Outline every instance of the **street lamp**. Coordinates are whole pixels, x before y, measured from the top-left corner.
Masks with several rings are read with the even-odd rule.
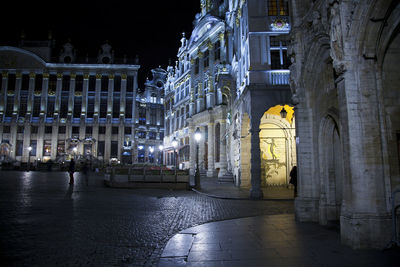
[[[283,105],[281,112],[280,110],[280,112],[281,118],[284,119],[287,117],[287,112],[284,107]]]
[[[151,163],[155,162],[154,161],[154,158],[153,154],[154,150],[154,147],[150,146],[149,149],[150,154],[149,155],[149,162]],[[153,159],[153,162],[152,161],[151,159]],[[150,157],[151,156],[153,157]]]
[[[73,149],[74,155],[74,159],[76,159],[76,154],[78,149],[76,148],[78,147],[74,147]]]
[[[161,166],[163,163],[163,149],[164,149],[163,145],[159,145],[159,149],[160,153],[159,151],[160,156],[158,157],[160,157],[159,162]]]
[[[178,166],[177,153],[176,149],[178,145],[178,142],[175,136],[172,141],[172,146],[174,147],[175,159],[175,182],[177,182],[177,170]]]
[[[30,167],[30,156],[32,149],[32,147],[30,146],[27,148],[28,152],[28,159],[27,170],[29,173]]]
[[[195,186],[196,188],[200,187],[200,179],[199,162],[199,143],[201,139],[201,133],[199,128],[197,128],[196,132],[195,130],[194,138],[196,142],[196,162],[195,179]]]

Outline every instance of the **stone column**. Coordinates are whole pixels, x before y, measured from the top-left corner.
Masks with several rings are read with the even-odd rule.
[[[59,115],[60,111],[61,99],[62,81],[63,74],[61,73],[57,73],[56,94],[55,92],[55,95],[54,114],[55,114]],[[53,148],[53,143],[52,146]]]
[[[7,103],[6,104],[7,94],[8,78],[8,74],[7,72],[3,72],[2,75],[2,86],[0,89],[0,121],[2,121],[3,115],[4,115],[6,111],[6,107]]]
[[[82,112],[87,118],[87,106],[88,96],[89,76],[86,72],[83,76],[82,96]]]
[[[112,137],[111,130],[111,125],[109,124],[106,125],[105,142],[104,156],[104,160],[107,164],[108,163],[110,159],[111,149],[111,135]]]
[[[41,97],[41,101],[40,116],[43,120],[46,115],[47,110],[48,90],[49,78],[49,74],[47,73],[43,73],[42,90]]]
[[[108,120],[110,116],[111,121],[112,120],[113,114],[113,102],[114,84],[114,76],[115,75],[111,74],[107,77],[109,77],[108,84],[108,93],[107,110],[107,120]]]
[[[121,75],[121,82],[120,105],[120,114],[124,114],[123,118],[127,117],[126,116],[126,94],[127,82],[126,75]]]
[[[27,115],[29,115],[30,116],[26,118],[28,118],[32,117],[33,105],[34,90],[35,84],[35,78],[36,74],[34,73],[30,73],[29,76],[30,77],[29,84],[28,94],[27,109]]]
[[[67,116],[68,120],[66,121],[70,122],[72,118],[73,114],[74,107],[75,93],[75,89],[76,83],[75,85],[76,74],[74,73],[73,72],[70,76],[70,83],[69,92],[68,109],[68,114]],[[82,97],[82,101],[83,102],[83,99]],[[82,105],[84,104],[82,103]]]
[[[13,120],[14,122],[17,118],[19,112],[20,98],[20,92],[22,83],[21,76],[22,78],[22,74],[20,73],[16,73],[16,81],[14,95],[14,101],[13,116]]]
[[[250,198],[255,199],[263,199],[263,193],[261,189],[261,163],[260,152],[261,154],[260,147],[260,140],[259,136],[260,128],[259,129],[260,120],[257,115],[252,114],[251,119],[251,128],[250,130],[251,136],[251,185]]]
[[[200,130],[202,137],[202,138],[199,143],[199,168],[200,170],[204,170],[205,166],[204,160],[205,148],[205,141],[206,143],[205,136],[205,127],[203,126],[198,126],[198,127]]]
[[[132,117],[134,122],[138,123],[138,118],[136,115],[137,113],[136,99],[137,91],[137,86],[138,88],[137,81],[137,72],[135,72],[134,75],[133,96],[133,103],[132,107],[133,107],[132,113]],[[137,117],[137,121],[134,119]]]
[[[95,96],[95,100],[94,113],[94,117],[95,121],[98,121],[98,119],[100,116],[100,101],[101,83],[101,79],[102,75],[100,74],[96,74],[96,79]]]
[[[195,127],[190,120],[189,123],[189,143],[190,147],[189,162],[189,174],[191,177],[194,176],[196,167],[195,165],[196,161],[196,142],[194,138],[195,128]],[[191,181],[192,183],[192,180]]]
[[[226,145],[226,136],[225,138],[226,130],[226,120],[220,120],[220,143],[214,145],[219,145],[220,147],[220,170],[218,176],[219,177],[221,177],[226,174],[227,170],[227,164]]]
[[[214,147],[215,138],[214,137],[214,124],[213,122],[209,122],[208,125],[208,164],[207,177],[213,177],[215,173],[215,169],[214,154],[215,154]]]

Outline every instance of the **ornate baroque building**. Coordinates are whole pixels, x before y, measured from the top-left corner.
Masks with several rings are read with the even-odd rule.
[[[296,218],[301,221],[315,221],[325,225],[334,222],[339,222],[342,242],[355,248],[383,248],[391,241],[392,221],[392,192],[399,188],[400,180],[399,170],[400,132],[400,78],[399,74],[400,48],[400,2],[395,0],[342,0],[318,0],[314,1],[292,0],[292,48],[288,51],[293,63],[290,68],[291,72],[291,87],[296,108],[296,128],[299,141],[297,146],[299,179],[299,194],[295,201],[296,209]]]
[[[251,187],[250,194],[252,198],[262,198],[261,186],[287,185],[289,180],[288,175],[292,166],[296,164],[294,119],[289,84],[289,73],[287,57],[288,34],[291,27],[288,1],[226,0],[227,1],[201,0],[201,13],[196,16],[192,33],[189,39],[182,37],[175,67],[169,67],[166,88],[166,136],[164,144],[169,153],[166,158],[169,164],[174,165],[174,149],[171,142],[175,139],[179,141],[178,152],[178,160],[180,168],[189,168],[193,177],[196,166],[196,144],[193,137],[194,132],[199,129],[203,135],[199,145],[199,167],[202,174],[224,181],[232,181],[238,186]]]
[[[71,157],[87,157],[107,163],[112,159],[126,163],[139,162],[158,162],[158,153],[156,149],[162,142],[163,134],[163,91],[162,87],[166,75],[164,70],[153,70],[153,80],[146,83],[144,92],[139,92],[137,85],[137,72],[139,68],[137,58],[133,64],[127,62],[126,58],[120,60],[114,57],[114,52],[108,43],[102,45],[96,59],[85,58],[81,59],[77,58],[74,47],[68,42],[61,51],[58,57],[54,58],[52,54],[53,41],[22,41],[20,47],[0,47],[0,122],[1,160],[7,160],[25,162],[29,161],[67,160]]]

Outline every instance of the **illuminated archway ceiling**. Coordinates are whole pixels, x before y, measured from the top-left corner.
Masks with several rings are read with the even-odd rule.
[[[284,105],[284,107],[287,112],[286,120],[287,120],[291,125],[293,120],[294,115],[294,111],[293,107],[292,107],[288,105]],[[281,112],[283,106],[281,105],[277,105],[275,106],[270,108],[266,113],[271,115],[275,115],[280,117],[281,116],[280,112]]]

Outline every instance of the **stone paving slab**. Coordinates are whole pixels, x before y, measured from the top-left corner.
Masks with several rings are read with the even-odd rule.
[[[368,250],[354,250],[340,244],[340,232],[336,229],[329,229],[313,223],[296,223],[293,213],[285,215],[268,215],[228,220],[219,222],[213,222],[187,229],[182,231],[169,240],[165,248],[170,253],[162,254],[158,267],[172,266],[196,266],[300,266],[389,266],[399,266],[400,258],[400,250],[396,248],[384,251]],[[192,233],[193,238],[189,239],[183,244],[188,247],[183,248],[177,240]],[[186,256],[181,253],[175,257],[171,252],[175,247],[179,247],[179,251],[187,251]]]
[[[235,200],[211,198],[187,190],[133,189],[117,189],[104,186],[104,177],[90,173],[87,186],[84,177],[79,173],[75,173],[75,184],[70,186],[67,172],[38,172],[0,171],[0,266],[156,266],[168,240],[180,231],[209,222],[256,215],[290,213],[294,212],[293,201],[263,201]],[[173,266],[185,263],[182,257],[180,262],[176,258]]]

